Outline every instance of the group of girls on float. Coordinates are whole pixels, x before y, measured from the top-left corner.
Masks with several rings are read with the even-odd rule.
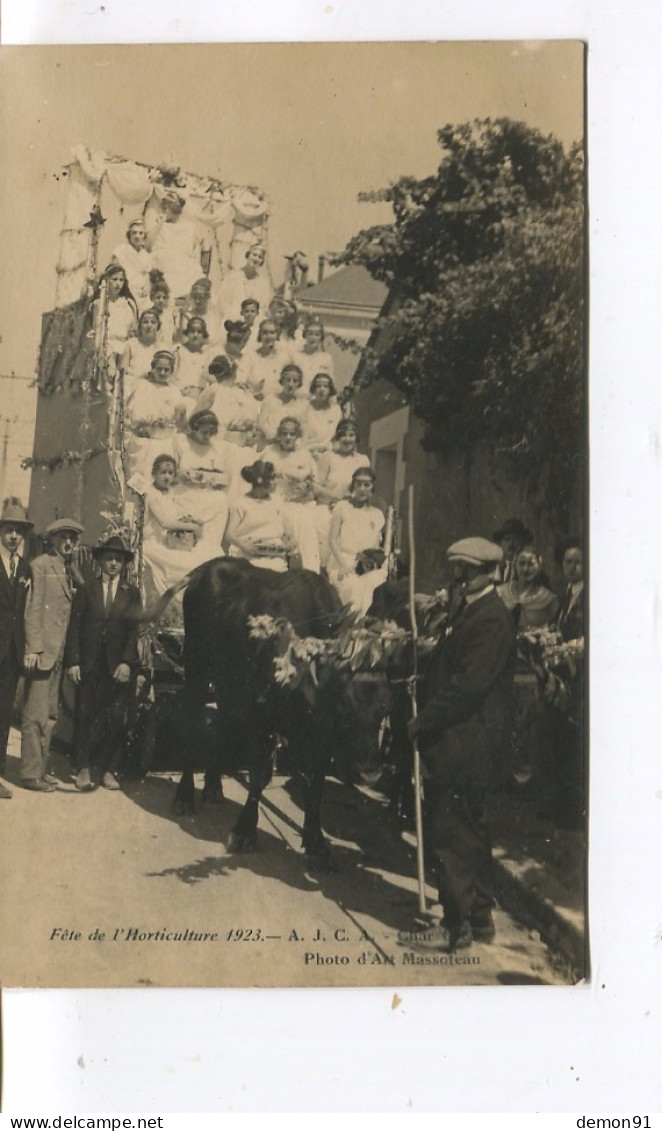
[[[269,302],[268,317],[260,319],[261,302],[249,292],[264,262],[263,251],[247,256],[247,271],[227,285],[224,298],[238,307],[238,317],[222,319],[206,277],[195,280],[188,296],[172,306],[168,281],[144,260],[144,225],[130,225],[127,244],[135,254],[118,255],[105,273],[107,305],[106,347],[109,373],[122,375],[125,412],[125,452],[129,482],[145,484],[144,556],[156,589],[162,592],[196,564],[225,552],[279,572],[295,565],[318,572],[324,568],[342,598],[358,615],[367,611],[374,588],[385,578],[383,568],[364,569],[365,552],[380,547],[384,526],[383,511],[372,503],[374,479],[367,456],[360,452],[356,425],[342,416],[333,379],[333,361],[324,347],[324,328],[317,318],[297,330],[295,305],[277,296]],[[129,279],[145,305],[140,312]]]

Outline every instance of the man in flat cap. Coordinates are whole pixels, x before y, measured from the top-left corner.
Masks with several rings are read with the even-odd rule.
[[[456,601],[447,628],[432,654],[423,679],[418,717],[410,722],[410,737],[417,736],[424,767],[428,775],[425,785],[425,814],[426,844],[436,876],[444,916],[440,926],[421,932],[402,932],[400,942],[417,948],[447,951],[471,945],[472,941],[489,941],[494,935],[490,840],[483,805],[492,760],[498,749],[512,689],[515,660],[515,629],[513,619],[494,589],[493,574],[503,555],[499,545],[474,536],[452,544],[446,553],[454,571]]]
[[[82,580],[74,563],[74,558],[83,527],[73,518],[60,518],[50,524],[45,532],[50,542],[50,551],[35,558],[31,566],[33,579],[25,616],[25,667],[28,674],[23,707],[20,776],[22,787],[37,792],[51,792],[55,787],[55,779],[47,772],[51,736],[58,716],[64,646],[71,613],[74,591]]]
[[[20,501],[14,497],[9,497],[4,502],[0,520],[0,776],[5,773],[7,747],[12,711],[18,680],[22,670],[24,653],[24,611],[31,580],[30,568],[21,555],[21,551],[24,538],[33,527]],[[0,799],[11,799],[13,793],[0,783]]]

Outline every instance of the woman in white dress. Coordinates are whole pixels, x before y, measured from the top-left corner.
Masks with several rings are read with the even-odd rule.
[[[188,322],[185,329],[182,342],[175,350],[176,363],[174,381],[184,396],[190,400],[193,410],[198,398],[208,382],[209,353],[207,345],[209,335],[205,321],[202,317],[193,317]]]
[[[332,511],[337,503],[349,495],[353,473],[361,467],[370,467],[369,456],[358,451],[359,435],[355,423],[350,420],[341,420],[336,429],[332,448],[321,456],[318,465],[316,494],[317,504],[315,517],[319,543],[321,565],[326,567],[329,551],[329,533]]]
[[[303,434],[302,439],[304,444],[315,458],[319,459],[324,453],[331,450],[337,427],[342,419],[342,410],[335,400],[331,400],[336,396],[336,389],[330,376],[324,373],[319,373],[314,376],[310,386],[310,397],[306,413],[302,419]]]
[[[159,595],[182,578],[191,569],[205,559],[200,549],[201,522],[189,513],[174,488],[177,477],[177,462],[174,456],[164,453],[155,458],[152,468],[152,486],[147,492],[145,498],[145,518],[143,544],[143,554],[145,562],[149,567],[155,590]]]
[[[256,442],[259,405],[252,394],[236,383],[236,368],[232,359],[224,355],[219,355],[209,364],[208,371],[215,382],[206,387],[197,401],[196,410],[210,409],[216,416],[219,424],[220,434],[223,439],[239,447],[254,447]]]
[[[302,369],[304,380],[303,389],[307,396],[311,391],[311,382],[317,373],[327,373],[333,380],[334,372],[333,359],[329,353],[324,350],[324,327],[319,319],[310,319],[305,325],[303,330],[304,346],[296,355],[295,359]]]
[[[212,284],[208,277],[204,276],[195,281],[191,289],[187,303],[179,305],[175,313],[176,321],[174,336],[174,341],[183,341],[188,323],[192,318],[200,318],[204,319],[208,334],[208,348],[215,353],[223,337],[223,326],[219,313],[215,310],[211,300]]]
[[[274,497],[282,499],[294,531],[297,546],[303,568],[319,573],[320,565],[318,543],[315,522],[316,509],[314,492],[317,470],[315,461],[310,452],[300,446],[301,428],[299,420],[293,416],[285,416],[279,424],[275,443],[268,446],[263,455],[273,464],[275,471]]]
[[[270,443],[276,440],[279,426],[284,417],[293,416],[300,421],[307,411],[307,402],[299,397],[303,376],[299,366],[289,363],[283,367],[279,379],[280,391],[272,395],[267,395],[262,402],[259,414],[258,426],[264,441]]]
[[[150,281],[149,274],[152,267],[152,257],[146,246],[147,232],[142,218],[131,221],[126,232],[126,240],[116,248],[113,253],[112,262],[121,266],[125,272],[129,288],[137,304],[139,310],[145,309],[149,304]]]
[[[158,311],[154,308],[148,308],[139,317],[136,337],[129,338],[121,357],[120,364],[123,371],[124,391],[125,402],[133,391],[139,379],[150,371],[154,353],[161,349],[167,349],[167,344],[160,338],[161,321]]]
[[[175,490],[176,497],[183,510],[194,517],[202,526],[198,551],[204,561],[220,555],[228,519],[230,501],[239,467],[243,462],[240,450],[218,438],[219,425],[215,414],[208,410],[194,412],[189,421],[187,432],[176,438],[175,453],[178,460],[179,482]]]
[[[259,345],[252,356],[252,392],[257,398],[262,399],[279,391],[279,378],[284,366],[292,361],[291,351],[287,347],[283,348],[279,342],[277,325],[272,319],[266,319],[260,323],[258,334]]]
[[[126,414],[129,436],[126,447],[130,476],[138,472],[147,477],[157,455],[163,453],[174,454],[174,441],[176,433],[184,427],[186,416],[186,403],[179,390],[172,383],[175,360],[174,356],[169,350],[158,350],[154,355],[149,373],[138,381],[128,401]]]
[[[372,602],[374,590],[388,578],[381,545],[385,523],[383,512],[370,504],[376,475],[370,467],[361,467],[354,472],[351,483],[350,498],[341,500],[335,506],[331,520],[329,542],[328,576],[343,601],[357,617],[365,616]]]
[[[294,533],[282,500],[271,497],[275,473],[273,464],[268,461],[258,460],[251,465],[242,468],[241,475],[251,486],[249,492],[236,500],[231,507],[227,531],[230,556],[247,559],[254,565],[284,573],[288,567],[288,556],[293,550],[296,544]]]
[[[163,219],[157,230],[152,247],[152,255],[153,265],[163,273],[174,297],[186,299],[195,281],[200,277],[202,242],[194,226],[182,216],[186,200],[174,192],[167,192],[163,199]]]
[[[246,349],[249,335],[246,325],[243,320],[237,321],[228,320],[224,321],[225,336],[224,351],[234,364],[236,369],[235,382],[253,395],[254,381],[251,355]]]
[[[266,250],[262,244],[256,243],[247,249],[245,265],[238,270],[229,270],[225,276],[221,285],[219,300],[219,307],[224,318],[234,320],[240,318],[242,301],[249,298],[256,299],[264,311],[268,308],[273,292],[271,284],[265,270]]]

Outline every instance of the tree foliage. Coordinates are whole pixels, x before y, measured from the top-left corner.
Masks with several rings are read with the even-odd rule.
[[[488,441],[495,456],[505,456],[510,473],[540,489],[553,482],[557,494],[571,491],[580,477],[584,445],[583,215],[584,201],[583,150],[577,143],[566,153],[560,141],[523,123],[505,119],[487,119],[443,128],[437,133],[443,156],[436,174],[420,181],[406,176],[382,191],[362,194],[362,199],[390,202],[395,222],[362,231],[349,242],[340,262],[361,264],[391,288],[391,312],[381,320],[381,347],[362,372],[396,385],[426,425],[425,447],[441,451]]]

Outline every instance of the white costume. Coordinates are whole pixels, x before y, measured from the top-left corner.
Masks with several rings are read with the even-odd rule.
[[[194,282],[201,277],[201,264],[200,255],[202,242],[198,236],[195,227],[188,221],[180,217],[170,223],[164,220],[160,224],[152,248],[152,258],[153,266],[162,272],[174,298],[188,295]]]
[[[273,464],[276,474],[274,485],[274,496],[282,499],[293,529],[303,568],[319,573],[320,561],[315,519],[316,507],[314,497],[314,487],[317,471],[314,459],[305,448],[296,448],[291,452],[283,452],[277,443],[267,447],[262,456]]]
[[[304,377],[302,389],[306,396],[309,396],[311,380],[319,373],[323,373],[334,379],[334,370],[333,359],[329,353],[323,350],[319,350],[312,353],[307,353],[305,348],[294,352],[293,361],[302,369]]]
[[[145,496],[145,519],[143,549],[144,559],[149,566],[156,591],[159,595],[182,578],[192,568],[206,559],[198,539],[186,549],[184,542],[178,549],[168,544],[170,531],[184,520],[190,520],[192,516],[187,511],[173,488],[164,491],[152,486]],[[188,540],[193,543],[193,535]]]
[[[173,382],[180,390],[184,396],[191,398],[194,404],[202,391],[207,385],[209,380],[208,367],[211,359],[208,348],[204,346],[198,351],[190,350],[185,342],[174,350],[176,361]]]
[[[200,444],[191,435],[183,434],[176,437],[175,452],[178,462],[178,482],[174,490],[175,496],[183,511],[202,523],[202,535],[198,549],[204,561],[222,554],[222,541],[225,534],[228,518],[231,493],[238,469],[239,459],[232,445],[216,438],[207,444]]]
[[[246,446],[246,438],[252,439],[254,434],[251,428],[257,425],[259,413],[259,404],[251,394],[234,383],[226,381],[207,386],[197,401],[196,410],[210,409],[216,415],[219,425],[219,435],[224,439],[238,446]]]
[[[146,376],[150,372],[153,355],[158,351],[168,348],[167,343],[160,338],[152,344],[144,345],[138,337],[132,337],[127,342],[121,357],[120,364],[124,372],[124,395],[126,400],[134,390],[139,379]]]
[[[250,358],[252,371],[251,386],[253,393],[264,397],[275,394],[280,391],[279,381],[281,372],[285,365],[292,363],[292,354],[287,345],[281,347],[280,343],[276,343],[274,354],[263,355],[257,349]]]
[[[370,505],[358,507],[348,500],[341,500],[334,509],[330,527],[330,550],[328,562],[328,576],[344,604],[348,604],[358,616],[365,616],[372,602],[374,590],[387,579],[386,565],[359,575],[356,571],[357,558],[360,551],[379,548],[385,523],[384,515],[378,508]]]
[[[295,396],[284,403],[279,394],[265,396],[260,408],[258,424],[267,441],[275,440],[278,428],[283,418],[292,416],[301,422],[307,411],[307,402]]]
[[[225,276],[221,285],[219,296],[219,306],[224,319],[240,320],[241,316],[241,304],[245,299],[250,298],[257,300],[260,305],[260,311],[266,313],[273,296],[272,287],[263,267],[254,278],[248,278],[243,267],[237,270],[229,270]]]
[[[150,286],[149,273],[153,266],[151,253],[144,247],[137,251],[127,240],[115,248],[111,261],[120,265],[125,273],[129,289],[141,311],[149,306],[149,298]]]
[[[361,467],[370,467],[368,455],[356,452],[347,456],[343,456],[333,449],[324,453],[319,459],[317,474],[318,486],[327,490],[337,499],[341,499],[349,495],[353,473]],[[321,502],[317,504],[315,519],[318,536],[321,565],[326,566],[329,552],[329,530],[334,502]]]
[[[154,459],[161,453],[173,454],[175,435],[185,416],[185,400],[178,389],[171,384],[160,385],[151,379],[141,377],[129,398],[127,406],[127,418],[130,434],[126,445],[126,449],[131,475],[139,471],[149,480]]]
[[[331,450],[333,440],[337,426],[342,418],[342,411],[339,405],[335,403],[330,404],[322,409],[317,409],[309,402],[305,415],[301,418],[303,431],[302,442],[313,454],[318,459],[326,452]]]
[[[230,540],[235,536],[252,547],[252,553],[245,552],[239,547],[231,542],[229,550],[230,556],[248,559],[252,564],[284,573],[288,569],[286,549],[286,544],[295,542],[295,535],[282,500],[268,497],[264,499],[256,498],[247,495],[238,499],[231,508],[230,519],[228,526],[228,536]],[[260,556],[260,550],[266,548],[275,549],[278,556]]]

